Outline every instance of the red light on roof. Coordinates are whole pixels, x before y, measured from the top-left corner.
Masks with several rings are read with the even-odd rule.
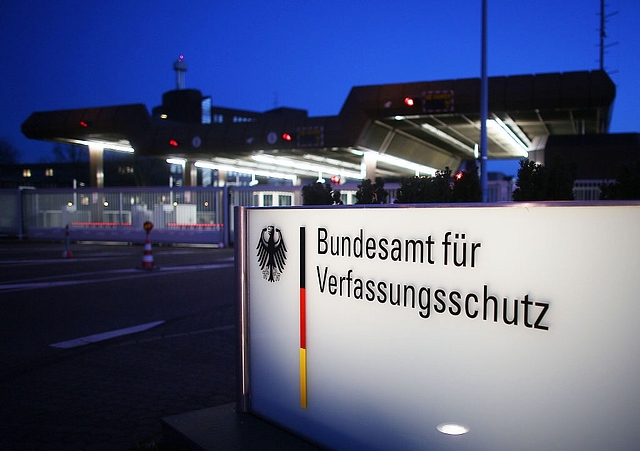
[[[405,105],[410,106],[414,106],[414,99],[409,97],[406,97],[404,100]]]
[[[178,147],[178,142],[176,140],[172,139],[169,141],[169,145],[174,147]]]
[[[292,137],[291,135],[287,133],[283,133],[282,136],[282,138],[286,141],[292,141]]]
[[[79,124],[81,126],[86,128],[87,126],[88,128],[88,123],[84,121],[80,121]]]

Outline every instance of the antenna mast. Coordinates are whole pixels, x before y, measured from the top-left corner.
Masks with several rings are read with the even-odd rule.
[[[614,12],[608,15],[605,13],[606,7],[605,0],[600,0],[600,24],[599,33],[600,37],[599,50],[600,50],[599,59],[600,70],[605,70],[604,61],[605,49],[618,44],[618,41],[610,44],[605,44],[605,39],[607,38],[606,29],[606,23],[608,18],[618,13],[617,11]]]

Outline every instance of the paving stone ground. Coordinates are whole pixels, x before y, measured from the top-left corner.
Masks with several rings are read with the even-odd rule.
[[[170,322],[141,333],[64,351],[55,358],[48,358],[24,368],[0,373],[0,449],[7,451],[79,451],[123,451],[147,449],[162,441],[160,418],[233,402],[235,398],[235,378],[236,334],[234,325],[235,305],[226,306]]]

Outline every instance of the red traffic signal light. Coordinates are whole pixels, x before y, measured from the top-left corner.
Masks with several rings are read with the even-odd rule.
[[[177,141],[173,139],[172,139],[170,140],[169,141],[169,145],[173,147],[178,147],[178,145],[179,145]]]
[[[282,135],[282,139],[286,141],[292,141],[292,137],[291,135],[287,133],[283,133]]]
[[[83,121],[79,121],[79,125],[82,127],[86,128],[90,125],[87,122]]]
[[[405,105],[412,107],[415,103],[413,98],[409,97],[405,97],[404,101]]]

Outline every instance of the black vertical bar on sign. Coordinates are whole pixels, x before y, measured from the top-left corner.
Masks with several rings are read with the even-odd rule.
[[[305,241],[306,235],[305,231],[305,227],[300,227],[300,288],[302,289],[306,288],[305,283],[305,252],[306,248]]]

